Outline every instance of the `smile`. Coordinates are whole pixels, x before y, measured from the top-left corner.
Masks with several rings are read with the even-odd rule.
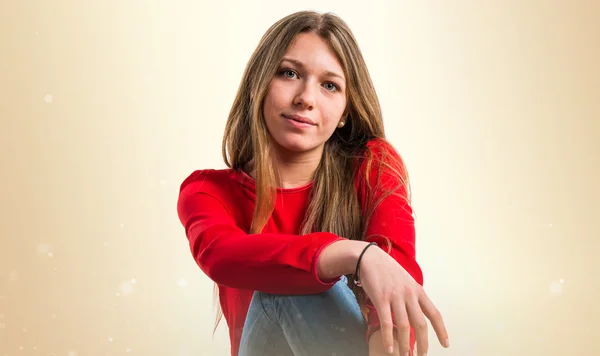
[[[300,128],[307,128],[317,126],[310,119],[294,115],[282,115],[283,118],[295,127]]]

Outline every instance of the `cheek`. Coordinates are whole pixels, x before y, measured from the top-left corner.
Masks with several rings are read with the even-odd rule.
[[[273,136],[277,136],[277,134],[280,130],[281,120],[278,120],[280,110],[279,109],[279,105],[276,97],[270,94],[274,92],[272,86],[268,93],[265,97],[263,101],[262,114],[263,112],[263,118],[267,131]]]
[[[333,131],[337,126],[344,112],[346,105],[346,101],[342,99],[338,99],[340,100],[331,101],[327,108],[326,117],[326,126],[328,130]]]
[[[283,93],[282,89],[275,84],[271,84],[263,102],[263,112],[267,120],[271,116],[280,111],[282,104],[282,93]]]
[[[265,98],[263,102],[263,109],[262,109],[265,120],[269,121],[270,120],[273,113],[276,109],[275,108],[277,104],[274,100],[273,96],[269,93],[271,93],[270,91]]]

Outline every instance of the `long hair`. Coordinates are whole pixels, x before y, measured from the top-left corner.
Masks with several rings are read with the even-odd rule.
[[[319,231],[331,232],[349,239],[364,240],[367,223],[371,213],[385,195],[377,194],[378,201],[360,202],[355,183],[358,168],[361,164],[366,165],[368,171],[375,164],[387,164],[397,175],[400,185],[407,184],[407,176],[402,163],[397,161],[397,165],[389,165],[395,160],[380,160],[372,163],[372,155],[365,149],[368,141],[374,139],[385,139],[385,135],[380,104],[361,51],[353,34],[345,22],[331,12],[322,14],[312,11],[300,11],[284,17],[272,25],[263,36],[247,65],[227,121],[222,144],[222,155],[227,166],[235,170],[245,170],[251,162],[256,176],[256,201],[249,233],[260,233],[273,212],[278,176],[270,154],[271,139],[263,115],[263,101],[268,91],[269,85],[280,65],[281,60],[298,33],[314,32],[328,42],[342,66],[347,84],[346,126],[337,129],[325,145],[323,155],[314,175],[310,201],[301,230],[302,234]],[[215,330],[222,315],[219,308]],[[377,186],[377,182],[370,180],[369,185]],[[358,298],[360,291],[353,289]],[[216,298],[219,289],[215,286]]]

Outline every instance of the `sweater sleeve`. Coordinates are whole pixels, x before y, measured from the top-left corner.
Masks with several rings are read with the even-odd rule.
[[[383,141],[376,141],[368,146],[372,158],[370,164],[364,162],[359,177],[359,190],[365,207],[374,206],[366,227],[366,240],[376,242],[383,250],[388,252],[419,284],[423,285],[423,274],[416,260],[415,241],[415,230],[413,212],[410,204],[406,170],[402,159],[391,146]],[[368,299],[366,305],[368,311],[367,316],[368,325],[367,340],[380,326],[380,321],[376,309]],[[415,343],[414,332],[411,328],[411,346]]]
[[[218,284],[234,288],[256,290],[276,294],[305,294],[322,292],[330,288],[338,279],[326,281],[320,280],[316,272],[316,261],[323,248],[343,238],[330,233],[314,233],[303,235],[269,234],[249,234],[239,228],[223,203],[205,185],[203,179],[198,177],[202,171],[197,171],[182,183],[177,204],[178,215],[187,236],[191,252],[197,264],[208,277]]]

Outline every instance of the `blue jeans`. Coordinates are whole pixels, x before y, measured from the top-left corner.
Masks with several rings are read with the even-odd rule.
[[[366,330],[367,326],[354,295],[347,285],[347,277],[343,278],[324,293],[305,295],[276,295],[259,292],[254,293],[245,322],[238,356],[368,356],[368,345],[366,341]]]

